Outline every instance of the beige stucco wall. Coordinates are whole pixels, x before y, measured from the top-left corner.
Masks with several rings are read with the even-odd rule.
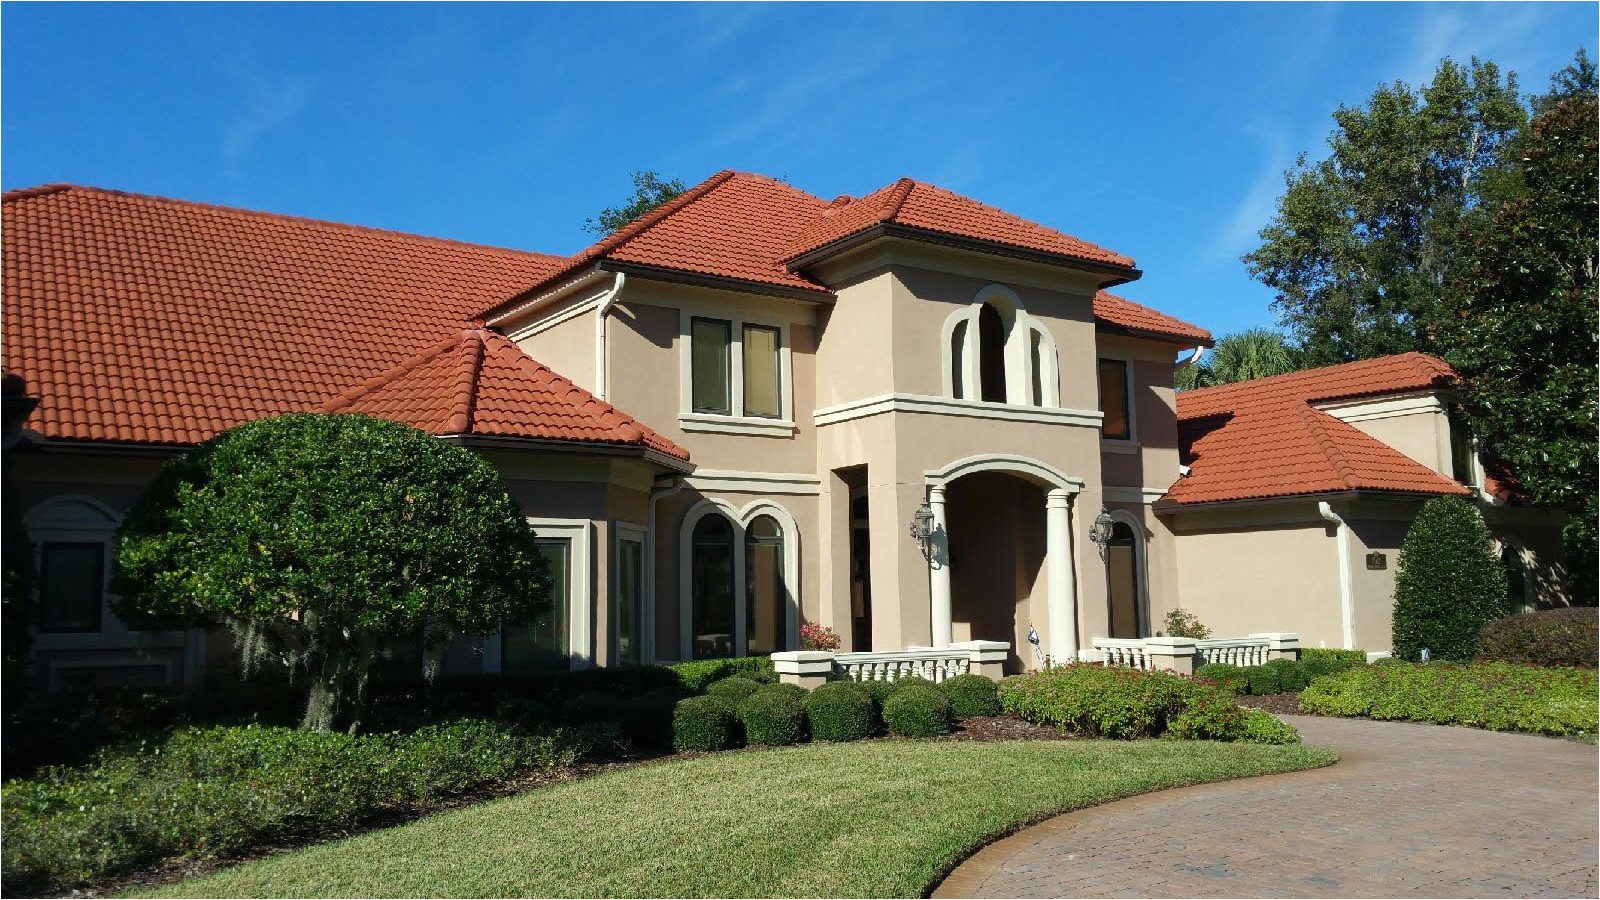
[[[1417,462],[1448,478],[1453,477],[1450,444],[1450,426],[1443,402],[1443,395],[1436,392],[1422,392],[1411,394],[1394,394],[1360,400],[1319,404],[1318,408],[1392,447]]]

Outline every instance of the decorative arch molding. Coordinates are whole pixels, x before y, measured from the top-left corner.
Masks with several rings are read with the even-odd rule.
[[[1055,467],[1036,459],[1015,454],[987,454],[968,457],[953,462],[941,469],[925,471],[925,477],[928,487],[942,487],[964,476],[981,472],[1004,472],[1022,476],[1043,484],[1050,488],[1072,493],[1082,492],[1084,485],[1084,479],[1069,475]]]
[[[981,398],[979,316],[985,306],[992,306],[1000,317],[1004,331],[1003,351],[1007,405],[1059,407],[1060,401],[1058,349],[1050,330],[1039,320],[1028,313],[1022,299],[1011,289],[999,284],[991,284],[979,290],[970,304],[954,311],[946,319],[941,330],[942,383],[945,396],[957,399],[975,400]]]
[[[113,531],[121,525],[121,515],[99,500],[87,495],[74,493],[53,496],[31,507],[24,513],[23,520],[30,531],[41,530],[66,530],[77,531],[108,530]]]
[[[1150,535],[1140,517],[1125,509],[1106,509],[1110,519],[1128,526],[1134,537],[1133,543],[1136,587],[1135,608],[1136,623],[1142,638],[1153,634],[1149,605],[1149,574],[1147,546]],[[1108,588],[1107,596],[1109,624],[1111,595]]]
[[[693,574],[693,532],[703,517],[714,514],[722,515],[730,522],[733,531],[734,605],[735,620],[733,646],[735,656],[745,656],[746,626],[746,603],[743,594],[745,582],[745,542],[747,529],[758,516],[767,515],[776,520],[783,534],[783,583],[787,640],[792,647],[797,645],[799,628],[800,566],[800,534],[795,519],[785,507],[769,499],[756,499],[738,510],[728,501],[718,498],[705,498],[691,506],[684,516],[679,532],[680,657],[683,661],[693,660],[694,620]]]

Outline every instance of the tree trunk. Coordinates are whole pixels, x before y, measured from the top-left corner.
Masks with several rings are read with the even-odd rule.
[[[327,665],[325,661],[311,682],[307,706],[300,725],[301,730],[328,732],[334,729],[339,712],[341,690],[336,673],[330,679]]]

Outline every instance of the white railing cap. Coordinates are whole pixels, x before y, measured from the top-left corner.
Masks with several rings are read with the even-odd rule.
[[[1286,632],[1267,632],[1265,633],[1252,633],[1250,637],[1268,641],[1274,649],[1284,649],[1290,647],[1298,646],[1300,642],[1300,633]]]
[[[828,673],[832,671],[835,654],[828,651],[781,651],[771,654],[775,672],[779,674],[789,674],[804,675]]]
[[[1148,652],[1182,653],[1192,654],[1197,647],[1198,643],[1195,639],[1180,637],[1151,637],[1143,640],[1143,644]]]
[[[919,649],[899,651],[871,652],[857,652],[838,654],[835,658],[842,665],[853,665],[865,663],[887,662],[923,661],[949,659],[968,659],[969,651],[964,648],[948,648],[944,649]]]

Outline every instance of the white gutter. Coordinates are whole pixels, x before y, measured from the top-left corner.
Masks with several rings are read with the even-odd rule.
[[[668,486],[653,489],[648,499],[647,516],[645,581],[642,592],[644,599],[640,625],[642,635],[640,661],[647,665],[656,663],[655,642],[655,617],[657,598],[656,590],[657,572],[657,504],[659,500],[677,493],[686,486],[684,479],[674,476]]]
[[[1177,362],[1175,368],[1177,370],[1181,370],[1200,362],[1204,355],[1206,348],[1202,345],[1196,347],[1190,356]]]
[[[1355,649],[1354,605],[1352,587],[1352,578],[1349,550],[1349,526],[1332,508],[1327,501],[1319,501],[1317,507],[1319,515],[1325,520],[1333,524],[1336,530],[1337,549],[1339,560],[1339,577],[1343,640],[1343,649]]]
[[[594,394],[598,399],[606,400],[606,322],[609,311],[616,301],[626,281],[625,273],[618,271],[615,275],[611,288],[597,299],[595,313],[595,363]]]

